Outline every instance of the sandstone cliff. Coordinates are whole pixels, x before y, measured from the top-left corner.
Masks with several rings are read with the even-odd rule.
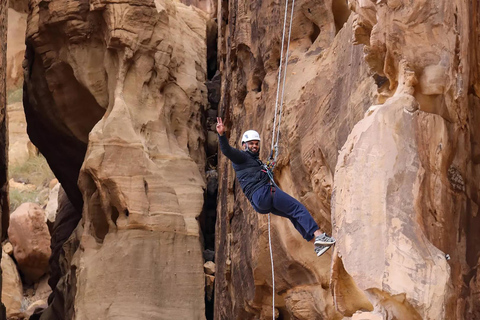
[[[28,21],[24,103],[30,138],[44,155],[64,188],[72,205],[61,205],[53,231],[52,286],[57,286],[50,308],[42,315],[42,319],[90,319],[95,318],[156,319],[204,319],[204,277],[199,225],[196,219],[202,210],[205,160],[202,112],[207,102],[206,77],[206,15],[200,11],[173,1],[123,2],[94,1],[90,3],[60,0],[47,2],[31,1]]]
[[[379,319],[474,319],[478,316],[477,273],[479,250],[476,236],[478,205],[478,48],[478,10],[476,2],[438,1],[349,1],[349,8],[341,1],[296,1],[281,140],[281,153],[276,174],[280,186],[303,202],[323,229],[332,232],[339,242],[334,250],[318,260],[286,219],[272,217],[276,288],[276,311],[281,318],[318,319],[358,316]],[[271,136],[283,10],[279,2],[256,2],[249,5],[241,1],[221,1],[219,55],[222,74],[222,100],[219,113],[227,119],[232,145],[239,141],[242,131],[252,128],[259,130],[264,138],[263,157],[268,156]],[[271,283],[265,217],[253,212],[234,180],[230,164],[222,156],[219,166],[221,179],[217,226],[216,318],[249,319],[271,317]]]
[[[7,231],[9,219],[8,194],[8,179],[7,175],[8,157],[8,140],[7,121],[6,116],[7,112],[6,105],[6,60],[7,32],[7,16],[8,10],[6,1],[0,1],[0,216],[0,240],[5,240]],[[6,314],[6,310],[4,304],[0,300],[0,318],[5,320]]]
[[[480,289],[478,229],[479,98],[478,1],[325,0],[296,0],[280,139],[280,157],[275,173],[279,186],[305,204],[320,227],[337,238],[337,246],[318,259],[287,219],[272,216],[273,257],[275,265],[275,293],[272,286],[266,216],[255,213],[237,185],[230,162],[220,155],[217,163],[212,119],[217,115],[224,117],[231,145],[237,145],[243,131],[253,128],[263,134],[261,157],[267,158],[272,135],[284,11],[284,2],[228,0],[218,2],[186,0],[124,1],[31,0],[29,5],[24,72],[24,105],[30,138],[46,158],[65,191],[60,191],[57,217],[51,231],[50,284],[54,291],[40,319],[212,319],[207,301],[214,297],[215,319],[272,319],[272,294],[277,319],[476,319],[480,317],[478,293]],[[8,224],[5,115],[0,117],[0,197],[3,235]],[[5,92],[5,56],[0,56],[0,92]],[[215,251],[202,254],[202,249],[214,247]],[[6,113],[0,93],[1,115]],[[216,210],[215,241],[212,236]],[[0,6],[0,18],[7,10]]]

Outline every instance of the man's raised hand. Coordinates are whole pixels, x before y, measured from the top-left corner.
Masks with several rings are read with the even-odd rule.
[[[221,118],[219,117],[217,117],[217,122],[216,129],[219,135],[223,135],[225,132],[225,127]]]

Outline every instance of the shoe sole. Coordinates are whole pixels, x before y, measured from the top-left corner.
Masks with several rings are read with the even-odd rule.
[[[334,244],[335,244],[336,241],[334,239],[333,243],[331,240],[331,242],[319,241],[315,241],[315,246],[325,245],[329,245],[330,246]]]
[[[331,246],[328,246],[326,247],[321,250],[317,252],[317,257],[319,257],[325,253],[325,252],[329,250]]]

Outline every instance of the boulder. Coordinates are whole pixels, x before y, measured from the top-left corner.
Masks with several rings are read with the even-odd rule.
[[[5,253],[9,255],[13,255],[13,248],[12,244],[8,241],[3,244],[2,248]]]
[[[207,261],[204,265],[204,272],[208,275],[214,275],[215,273],[215,263],[211,261]]]
[[[35,282],[48,270],[48,260],[51,254],[50,243],[50,236],[47,225],[45,221],[45,215],[44,210],[34,203],[24,203],[17,208],[10,216],[10,225],[8,229],[8,233],[9,239],[12,244],[14,251],[14,256],[19,266],[19,268],[25,276],[27,280]]]

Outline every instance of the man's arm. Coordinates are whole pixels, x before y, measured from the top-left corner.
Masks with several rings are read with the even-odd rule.
[[[246,154],[230,146],[228,140],[225,135],[225,127],[221,118],[217,116],[217,123],[216,127],[219,137],[220,148],[223,154],[233,162],[233,163],[238,164],[245,162],[247,158]]]

